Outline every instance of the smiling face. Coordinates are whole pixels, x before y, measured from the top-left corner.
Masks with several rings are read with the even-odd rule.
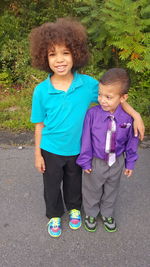
[[[121,85],[121,83],[117,82],[115,83],[104,85],[101,83],[100,82],[99,89],[98,101],[101,106],[103,110],[108,111],[112,113],[114,112],[119,104],[122,103],[127,100],[128,96],[127,94],[121,94],[122,90]]]
[[[48,50],[48,60],[50,69],[53,71],[55,76],[66,76],[71,74],[71,70],[73,66],[73,60],[72,55],[69,49],[64,45],[55,45],[54,47]]]

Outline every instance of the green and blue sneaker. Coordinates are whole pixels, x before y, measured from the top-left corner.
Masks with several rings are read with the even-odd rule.
[[[70,228],[75,230],[81,227],[82,222],[81,219],[81,215],[80,211],[76,209],[72,209],[71,211],[70,209],[69,216],[69,224]]]
[[[87,231],[91,232],[95,232],[97,227],[97,222],[95,217],[89,216],[86,215],[84,222],[84,226]]]
[[[48,233],[51,235],[49,236],[55,237],[59,237],[61,234],[61,219],[58,217],[53,217],[55,218],[51,218],[48,223],[47,225],[48,227]]]
[[[115,220],[113,219],[115,218],[110,217],[106,218],[108,217],[101,216],[102,221],[104,225],[105,230],[108,232],[116,232],[117,229]]]

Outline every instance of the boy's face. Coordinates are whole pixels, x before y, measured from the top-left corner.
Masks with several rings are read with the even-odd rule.
[[[119,104],[125,102],[128,96],[127,94],[121,94],[121,83],[116,82],[116,83],[111,84],[107,85],[99,84],[99,90],[98,101],[101,106],[103,110],[108,111],[112,113],[114,112]]]
[[[71,70],[73,66],[73,60],[72,55],[70,51],[66,46],[62,45],[55,45],[54,48],[50,48],[48,51],[48,60],[50,69],[54,72],[55,75],[61,76],[65,76],[71,73]]]

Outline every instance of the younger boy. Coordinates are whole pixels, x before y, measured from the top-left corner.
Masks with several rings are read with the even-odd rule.
[[[82,144],[81,153],[77,160],[77,164],[81,166],[84,171],[82,189],[84,210],[86,215],[85,220],[85,229],[92,232],[96,231],[97,223],[96,218],[99,213],[101,214],[101,218],[105,228],[109,232],[116,232],[116,223],[113,217],[114,215],[114,207],[118,191],[122,171],[125,163],[125,169],[124,174],[128,177],[130,177],[134,168],[135,162],[137,159],[138,138],[134,136],[133,129],[133,121],[130,115],[125,112],[120,105],[128,98],[128,91],[130,84],[130,79],[126,71],[121,68],[112,68],[105,73],[100,80],[99,88],[100,88],[98,99],[100,105],[95,106],[88,110],[85,118],[82,139]]]

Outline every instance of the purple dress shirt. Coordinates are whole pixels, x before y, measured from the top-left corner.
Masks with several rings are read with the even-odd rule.
[[[111,113],[102,109],[100,105],[97,105],[88,110],[85,118],[82,136],[82,141],[81,152],[77,160],[77,164],[81,166],[84,169],[92,169],[92,161],[93,157],[99,158],[105,160],[106,156],[105,151],[105,145],[109,116]],[[113,114],[115,118],[116,124],[116,157],[120,156],[121,154],[125,152],[125,168],[132,170],[138,157],[137,153],[138,145],[139,140],[138,137],[134,137],[133,126],[133,118],[122,109],[121,105],[119,105]]]

